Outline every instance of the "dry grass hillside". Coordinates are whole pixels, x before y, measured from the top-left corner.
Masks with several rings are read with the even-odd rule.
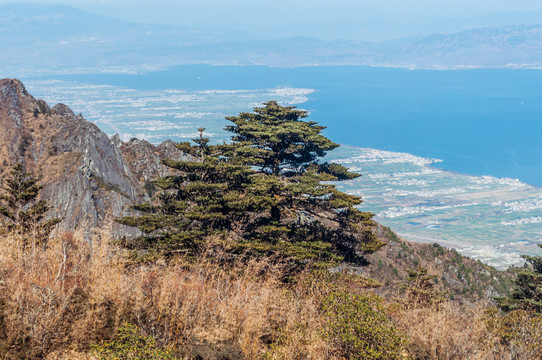
[[[361,276],[345,272],[307,271],[297,276],[293,283],[281,283],[281,269],[268,261],[257,261],[241,258],[226,268],[217,249],[195,261],[180,257],[169,264],[133,265],[125,259],[122,252],[105,241],[91,249],[76,236],[67,233],[52,240],[47,249],[29,249],[22,253],[17,237],[3,237],[0,243],[0,357],[6,359],[161,359],[474,359],[538,359],[542,354],[541,338],[542,320],[522,312],[501,316],[491,307],[480,302],[468,305],[450,301],[430,303],[411,297],[411,289],[398,297],[379,297],[373,288],[376,282]],[[132,349],[130,357],[118,357],[125,349]],[[146,348],[146,355],[135,355],[139,348]]]
[[[444,293],[446,299],[464,302],[491,301],[494,297],[507,295],[512,287],[517,269],[509,269],[505,271],[500,271],[479,261],[463,256],[454,250],[443,247],[435,243],[431,244],[416,243],[407,241],[399,237],[387,227],[379,225],[377,232],[379,237],[388,243],[384,248],[373,254],[366,255],[369,264],[361,269],[361,274],[382,281],[381,293],[395,293],[400,289],[400,285],[408,278],[408,271],[421,267],[428,268],[431,274],[435,275],[435,288]]]

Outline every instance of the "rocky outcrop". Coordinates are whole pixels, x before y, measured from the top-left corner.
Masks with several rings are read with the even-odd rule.
[[[111,219],[126,214],[132,204],[147,200],[149,195],[143,188],[144,184],[160,175],[167,175],[167,169],[161,164],[160,159],[165,156],[184,160],[185,156],[170,141],[157,146],[137,139],[124,144],[118,137],[111,139],[95,125],[85,120],[81,114],[77,115],[66,105],[58,104],[51,108],[43,101],[34,99],[19,80],[3,78],[0,82],[0,130],[0,179],[8,176],[10,168],[17,162],[25,163],[27,171],[43,177],[42,182],[44,187],[40,195],[47,200],[52,209],[50,216],[64,218],[58,226],[58,230],[69,231],[82,230],[85,235],[91,238],[94,230],[98,230],[111,223]],[[112,228],[113,235],[120,236],[127,230],[116,224]]]
[[[132,139],[126,143],[120,141],[119,135],[115,135],[112,140],[121,151],[124,158],[130,165],[133,174],[140,183],[145,184],[159,176],[165,176],[170,174],[169,168],[162,164],[161,159],[167,158],[175,160],[188,160],[192,158],[191,156],[182,152],[177,149],[172,141],[168,140],[156,146],[144,140]]]

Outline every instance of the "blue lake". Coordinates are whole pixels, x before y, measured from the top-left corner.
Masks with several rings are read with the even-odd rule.
[[[281,87],[311,88],[316,90],[302,107],[311,112],[310,119],[327,126],[326,135],[340,144],[411,153],[415,155],[442,159],[438,166],[459,173],[517,178],[526,183],[542,186],[542,70],[471,70],[435,71],[361,67],[357,66],[333,67],[272,68],[260,66],[224,66],[186,65],[163,71],[137,75],[97,74],[53,76],[57,79],[87,83],[121,86],[141,90],[168,89],[191,90],[222,89],[259,89]]]

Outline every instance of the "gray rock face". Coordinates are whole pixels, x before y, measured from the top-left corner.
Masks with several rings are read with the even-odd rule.
[[[161,159],[168,158],[181,161],[193,159],[190,155],[182,152],[177,149],[172,141],[165,141],[159,145],[155,146],[145,140],[133,139],[126,143],[121,142],[116,135],[113,140],[121,151],[124,157],[129,163],[133,173],[140,183],[146,183],[154,179],[158,176],[165,176],[170,174],[169,168],[162,164]]]
[[[121,142],[118,137],[110,139],[95,125],[87,121],[80,115],[75,115],[67,105],[57,104],[51,109],[44,101],[35,99],[28,94],[20,80],[4,79],[0,82],[0,174],[0,179],[8,176],[10,168],[17,162],[23,162],[28,170],[36,175],[43,176],[41,197],[47,200],[52,209],[50,216],[62,217],[63,221],[58,226],[59,231],[82,231],[85,236],[91,238],[93,233],[111,222],[113,218],[127,214],[131,205],[149,199],[142,185],[158,176],[167,174],[167,169],[161,164],[160,159],[165,156],[185,160],[185,155],[170,142],[155,146],[145,141],[135,140],[128,143]],[[113,224],[112,232],[115,237],[125,235],[128,229],[118,224]]]

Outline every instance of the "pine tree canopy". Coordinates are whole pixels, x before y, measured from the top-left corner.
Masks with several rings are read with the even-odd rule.
[[[242,113],[237,116],[227,117],[234,125],[226,126],[226,130],[233,133],[232,139],[238,146],[245,157],[246,164],[258,166],[264,171],[277,175],[284,169],[296,172],[303,172],[303,167],[313,162],[319,157],[325,156],[326,152],[339,146],[321,134],[325,127],[313,122],[300,120],[307,117],[307,111],[297,110],[293,107],[283,107],[275,101],[269,101],[259,108],[254,108],[254,113]]]
[[[44,220],[49,208],[47,204],[44,200],[38,200],[39,191],[43,188],[38,183],[40,179],[33,177],[31,173],[26,172],[23,163],[17,163],[13,168],[11,172],[11,177],[5,180],[6,184],[0,197],[0,213],[4,218],[4,230],[18,235],[23,237],[22,244],[23,248],[29,245],[30,241],[29,237],[34,237],[34,243],[45,246],[48,238],[55,225],[59,223],[62,219],[56,218]]]
[[[372,214],[359,211],[354,207],[362,202],[359,197],[340,192],[329,181],[351,179],[358,176],[341,165],[318,162],[319,158],[338,146],[319,133],[325,128],[313,122],[301,121],[308,115],[303,111],[281,106],[271,100],[262,108],[256,108],[254,113],[242,113],[237,117],[228,117],[236,124],[225,128],[234,133],[231,143],[212,145],[201,127],[199,136],[191,144],[186,142],[177,144],[178,148],[194,157],[191,161],[176,161],[164,158],[163,163],[171,169],[172,175],[158,179],[153,183],[161,190],[152,202],[133,206],[140,214],[116,220],[126,225],[138,227],[146,235],[138,239],[125,241],[125,246],[134,250],[136,255],[143,249],[146,254],[169,257],[177,253],[196,255],[201,247],[211,236],[229,239],[229,251],[265,255],[275,255],[289,259],[298,265],[314,262],[324,265],[343,260],[359,262],[363,253],[373,253],[384,245],[372,232]]]

